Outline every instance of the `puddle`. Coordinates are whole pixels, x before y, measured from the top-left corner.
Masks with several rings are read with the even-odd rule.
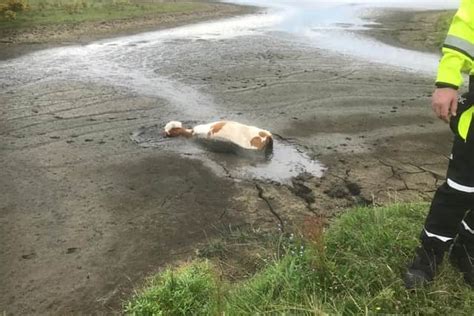
[[[325,170],[324,166],[319,162],[310,158],[307,154],[296,147],[296,145],[282,140],[277,137],[274,138],[273,152],[267,156],[249,151],[242,150],[232,145],[208,141],[199,141],[180,138],[168,138],[164,137],[162,127],[157,125],[147,127],[143,127],[131,134],[131,139],[141,147],[162,149],[171,152],[178,153],[184,157],[198,159],[220,176],[229,176],[237,180],[251,180],[255,179],[275,182],[283,184],[291,184],[291,178],[295,177],[303,173],[308,173],[316,177],[321,177]],[[187,121],[186,125],[191,125]]]

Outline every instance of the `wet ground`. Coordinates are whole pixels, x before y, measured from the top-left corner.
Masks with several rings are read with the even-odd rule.
[[[229,226],[249,226],[268,231],[287,229],[312,214],[333,215],[349,205],[400,201],[428,200],[444,176],[451,139],[447,126],[432,115],[429,105],[436,55],[403,51],[405,58],[416,58],[408,69],[401,69],[394,61],[387,64],[368,62],[366,56],[353,52],[338,53],[328,40],[317,43],[318,32],[303,36],[279,28],[285,16],[272,13],[103,41],[90,44],[42,51],[0,63],[0,151],[0,237],[2,241],[0,263],[0,310],[16,314],[37,314],[120,310],[121,302],[144,277],[164,266],[193,255],[196,248]],[[230,154],[210,152],[201,146],[180,140],[162,140],[159,128],[172,119],[194,124],[217,119],[231,119],[265,128],[277,135],[274,155],[271,161],[255,160]],[[365,38],[353,35],[360,24],[348,19],[343,35],[359,43]],[[432,65],[420,71],[415,65]],[[328,21],[324,35],[332,32]],[[338,23],[333,34],[342,34]]]

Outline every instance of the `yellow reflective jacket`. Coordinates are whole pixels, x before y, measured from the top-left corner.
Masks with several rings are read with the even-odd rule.
[[[457,89],[463,84],[462,72],[474,74],[473,64],[474,52],[474,0],[462,0],[460,7],[454,17],[442,49],[443,55],[439,65],[436,86],[441,87],[451,87]]]

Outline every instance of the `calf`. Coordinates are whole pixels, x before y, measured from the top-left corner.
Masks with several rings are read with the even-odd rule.
[[[202,125],[198,125],[193,128],[184,128],[181,122],[173,121],[165,125],[165,135],[168,137],[174,137],[181,136],[189,138],[196,138],[230,142],[243,149],[262,151],[267,152],[272,149],[273,143],[272,134],[265,130],[252,126],[248,126],[237,122],[229,121],[220,121]]]

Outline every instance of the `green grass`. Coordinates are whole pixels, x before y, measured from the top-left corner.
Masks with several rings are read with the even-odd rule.
[[[125,306],[125,313],[140,315],[173,315],[194,314],[205,315],[278,314],[307,314],[313,315],[334,314],[343,315],[378,314],[470,315],[474,307],[474,291],[464,285],[461,275],[448,264],[444,265],[439,276],[431,286],[412,292],[406,291],[400,278],[406,264],[412,257],[414,247],[418,244],[418,237],[426,212],[427,204],[415,204],[376,208],[363,208],[350,211],[334,221],[323,235],[300,240],[284,238],[285,255],[277,258],[254,276],[244,281],[233,283],[220,280],[216,268],[206,261],[196,261],[181,268],[168,270],[154,278],[143,290],[139,291]]]
[[[202,315],[210,314],[217,309],[217,304],[219,300],[217,282],[216,277],[210,265],[206,262],[195,262],[195,263],[181,267],[175,270],[168,270],[157,277],[150,280],[147,289],[142,292],[131,302],[126,307],[127,312],[131,314],[145,315],[187,315],[191,314]]]
[[[29,4],[30,9],[20,12],[16,12],[16,17],[13,21],[8,19],[2,14],[0,14],[0,30],[5,29],[13,29],[60,24],[71,24],[83,22],[88,22],[107,21],[140,17],[154,16],[162,14],[182,13],[197,12],[206,10],[210,7],[206,3],[180,1],[176,2],[166,2],[162,3],[150,1],[107,0],[106,0],[30,0],[25,2]],[[0,4],[5,3],[9,0],[0,0]]]

